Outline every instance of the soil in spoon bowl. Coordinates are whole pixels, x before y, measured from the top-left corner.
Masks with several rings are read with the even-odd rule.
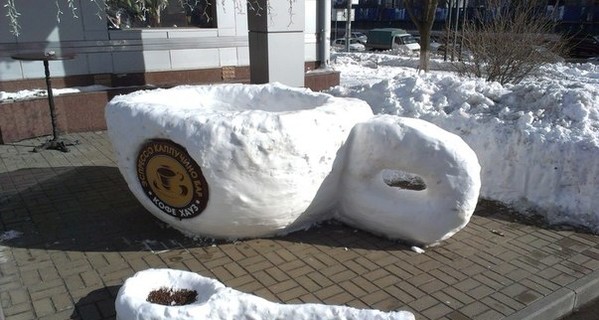
[[[195,290],[166,288],[165,287],[155,290],[153,290],[148,294],[147,301],[153,303],[169,306],[180,306],[190,304],[195,302],[198,294]]]

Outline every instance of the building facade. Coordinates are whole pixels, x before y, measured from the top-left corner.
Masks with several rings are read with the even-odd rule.
[[[52,77],[58,78],[56,83],[60,86],[64,77],[71,78],[66,85],[84,85],[96,83],[114,86],[127,85],[170,85],[191,82],[214,82],[215,78],[232,81],[249,79],[250,52],[248,38],[248,15],[256,14],[255,10],[269,10],[259,6],[248,11],[244,1],[234,0],[221,1],[213,0],[185,0],[183,7],[181,0],[163,0],[164,6],[155,14],[154,8],[141,8],[123,4],[137,1],[106,0],[109,6],[106,11],[101,0],[91,1],[75,0],[76,10],[72,14],[66,0],[49,1],[15,0],[20,27],[18,37],[11,32],[10,19],[5,13],[0,16],[0,90],[28,89],[31,79],[43,78],[41,63],[17,61],[10,56],[18,52],[54,51],[75,53],[76,59],[50,63]],[[322,59],[322,23],[319,19],[317,0],[292,1],[303,7],[284,11],[285,18],[291,21],[295,16],[294,10],[300,10],[304,36],[303,59],[307,69],[317,69]],[[151,4],[162,1],[145,1]]]
[[[544,13],[553,15],[559,24],[559,31],[571,33],[580,32],[599,35],[599,0],[547,0],[539,5],[544,8]],[[404,6],[403,0],[360,0],[358,4],[353,5],[355,12],[355,20],[352,26],[357,29],[369,29],[379,27],[398,27],[412,30],[414,26]],[[456,15],[460,17],[464,16],[464,7],[466,17],[474,17],[476,13],[486,7],[486,0],[440,0],[436,13],[434,30],[442,30],[445,26],[446,21],[450,19],[454,21]],[[346,0],[333,0],[333,9],[342,9],[346,7]]]
[[[0,17],[0,91],[14,91],[46,87],[42,61],[18,61],[12,57],[19,52],[49,52],[74,54],[74,59],[48,62],[53,88],[101,85],[108,89],[94,92],[55,97],[60,132],[72,132],[105,129],[103,107],[114,95],[134,90],[179,85],[235,82],[248,83],[276,82],[318,90],[326,89],[339,83],[339,74],[327,68],[329,49],[330,3],[314,0],[299,0],[269,3],[270,0],[252,0],[247,7],[245,0],[161,0],[157,1],[97,0],[73,0],[74,7],[70,9],[68,0],[43,1],[33,0],[14,0],[19,22],[18,37],[12,29],[11,18],[17,14],[7,10]],[[47,102],[46,98],[12,102],[0,101],[0,144],[51,133]]]

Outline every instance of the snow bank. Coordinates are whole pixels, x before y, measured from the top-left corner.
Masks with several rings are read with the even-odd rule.
[[[139,319],[157,319],[180,320],[205,319],[205,320],[238,319],[270,320],[277,319],[312,320],[328,319],[345,320],[414,320],[415,316],[411,312],[403,311],[384,312],[377,310],[359,309],[343,306],[333,306],[318,304],[277,304],[256,296],[248,294],[226,287],[218,281],[190,272],[171,269],[148,269],[136,273],[133,277],[128,278],[120,289],[114,304],[118,320]],[[189,305],[177,306],[167,306],[146,302],[148,295],[151,291],[164,288],[195,290],[198,294],[197,301]]]
[[[587,226],[599,233],[599,104],[599,66],[590,64],[554,64],[546,66],[537,74],[516,85],[503,86],[497,83],[488,83],[480,79],[465,78],[449,72],[434,72],[419,74],[412,69],[404,67],[404,59],[385,58],[362,54],[353,58],[347,55],[337,61],[336,69],[341,71],[342,85],[329,91],[332,95],[359,98],[368,102],[375,114],[390,114],[424,119],[460,136],[477,153],[482,169],[482,182],[481,197],[506,203],[523,212],[530,210],[545,215],[551,223],[566,223]]]

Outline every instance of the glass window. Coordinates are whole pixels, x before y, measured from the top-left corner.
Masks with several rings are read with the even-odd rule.
[[[110,29],[151,28],[199,27],[200,28],[216,28],[216,0],[106,0],[106,11],[108,27]]]

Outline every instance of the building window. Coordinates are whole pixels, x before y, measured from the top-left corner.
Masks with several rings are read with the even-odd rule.
[[[179,27],[198,28],[216,28],[216,0],[106,0],[106,10],[108,29],[154,28],[175,28]]]

